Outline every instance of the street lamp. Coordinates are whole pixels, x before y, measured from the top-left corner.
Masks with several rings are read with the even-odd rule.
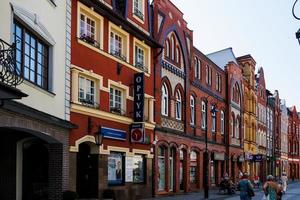
[[[103,141],[103,134],[101,132],[101,126],[98,126],[98,131],[96,132],[94,138],[95,136],[95,142],[97,146],[101,146]]]
[[[209,160],[208,143],[208,127],[207,129],[208,115],[207,109],[208,107],[208,103],[206,103],[206,109],[205,132],[205,144],[204,161],[205,172],[204,177],[204,199],[208,199],[209,197],[209,183],[208,185],[209,179],[209,172],[208,174],[209,168]],[[215,105],[214,104],[211,108],[210,112],[213,114],[211,115],[215,117],[215,113],[219,110],[217,110]]]
[[[296,32],[296,35],[295,33],[297,40],[298,38],[299,46],[300,44],[300,29]]]
[[[292,8],[292,13],[295,19],[300,20],[300,18],[296,16],[295,11],[295,6],[298,0],[295,0],[295,1]],[[300,45],[300,28],[295,34],[297,39]]]

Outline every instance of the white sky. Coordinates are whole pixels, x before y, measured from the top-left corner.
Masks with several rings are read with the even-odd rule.
[[[232,47],[234,52],[237,57],[250,53],[257,62],[256,69],[261,66],[264,68],[266,83],[266,87],[273,93],[275,89],[279,90],[280,98],[286,99],[288,106],[296,105],[299,113],[300,111],[300,45],[295,37],[295,33],[300,27],[300,21],[297,21],[292,15],[292,6],[295,0],[171,0],[184,14],[184,18],[187,22],[190,29],[194,31],[194,45],[205,54],[229,47]],[[296,13],[300,18],[300,1],[296,6]]]

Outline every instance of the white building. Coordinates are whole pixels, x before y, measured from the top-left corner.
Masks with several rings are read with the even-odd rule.
[[[1,165],[0,178],[0,199],[62,199],[62,191],[68,189],[68,151],[69,129],[73,127],[69,122],[70,77],[69,73],[70,57],[70,31],[71,5],[70,1],[47,0],[43,1],[29,0],[0,0],[1,25],[0,32],[1,45],[0,50],[0,100],[6,97],[2,94],[14,94],[10,100],[1,101],[0,114],[0,129],[1,135],[0,144],[0,161]],[[10,78],[17,74],[25,80],[17,86],[10,83]],[[16,62],[6,62],[9,56],[14,51]],[[17,43],[12,51],[2,51],[9,49],[8,44]],[[5,76],[2,69],[13,69]],[[21,98],[25,94],[29,95],[18,100],[15,98]]]
[[[284,172],[288,172],[288,111],[286,106],[286,102],[283,98],[281,101],[281,171]]]

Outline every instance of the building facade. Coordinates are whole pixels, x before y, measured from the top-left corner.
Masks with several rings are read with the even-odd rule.
[[[69,153],[68,149],[69,143],[69,130],[74,127],[69,121],[70,117],[69,102],[70,84],[69,69],[70,65],[69,60],[70,55],[68,25],[66,21],[70,18],[67,11],[70,1],[31,1],[5,0],[0,2],[1,24],[0,36],[1,40],[0,55],[0,82],[1,88],[0,125],[1,139],[0,156],[1,160],[0,185],[0,199],[15,199],[19,200],[44,199],[62,200],[62,193],[69,188]],[[14,97],[3,100],[3,88],[18,95]]]
[[[267,89],[267,108],[266,117],[267,127],[266,146],[266,166],[267,170],[266,171],[267,175],[270,174],[275,175],[274,166],[275,159],[274,155],[275,151],[274,147],[275,147],[274,143],[275,133],[275,122],[274,124],[275,118],[275,99],[273,98],[273,94],[269,91]]]
[[[71,42],[72,47],[71,64],[71,77],[72,83],[71,102],[71,121],[78,125],[78,129],[72,131],[70,135],[70,189],[77,192],[80,198],[103,198],[112,189],[116,198],[125,199],[136,199],[151,197],[152,193],[153,174],[153,150],[152,145],[154,138],[154,94],[155,72],[153,58],[157,55],[154,49],[161,47],[152,38],[152,18],[150,14],[150,5],[148,1],[108,1],[72,0],[72,13]]]
[[[251,55],[247,55],[239,58],[238,59],[239,64],[242,69],[243,75],[243,79],[244,111],[244,147],[245,161],[243,164],[243,172],[247,172],[250,176],[251,179],[258,174],[257,173],[256,160],[253,159],[256,154],[257,156],[258,148],[256,141],[257,115],[256,117],[257,99],[256,92],[255,69],[256,63],[254,59],[253,59]]]
[[[288,171],[288,127],[289,123],[288,118],[288,109],[286,105],[286,101],[283,99],[281,99],[281,107],[280,105],[281,111],[281,148],[281,152],[280,161],[281,159],[280,166],[281,166],[280,171],[283,172],[287,173]]]
[[[261,182],[266,180],[267,166],[267,150],[266,152],[267,144],[267,98],[265,81],[263,68],[259,68],[256,78],[257,88],[256,86],[257,100],[257,138],[256,136],[258,147],[258,154],[262,156],[262,160],[258,162],[257,163],[258,174],[260,178]]]
[[[288,162],[289,164],[288,177],[293,180],[295,179],[299,179],[299,117],[295,106],[288,108],[288,123],[289,121],[288,130]]]
[[[273,159],[273,165],[275,169],[272,170],[276,170],[272,172],[275,176],[276,177],[281,177],[282,171],[280,166],[281,160],[280,162],[281,150],[281,117],[280,100],[279,91],[277,90],[276,89],[273,95],[274,107],[274,123],[273,121],[274,127],[274,136],[273,140],[274,144],[273,146],[274,150],[273,149],[274,154]]]
[[[244,97],[242,91],[242,83],[243,77],[242,70],[239,66],[238,62],[233,52],[232,48],[228,48],[207,55],[208,59],[209,58],[221,68],[225,68],[227,88],[226,86],[227,100],[227,113],[226,117],[228,123],[226,124],[228,133],[225,137],[226,151],[227,153],[226,168],[230,177],[231,177],[234,182],[238,180],[239,176],[239,171],[242,171],[242,162],[244,162],[244,157],[243,144],[244,146],[243,121]]]

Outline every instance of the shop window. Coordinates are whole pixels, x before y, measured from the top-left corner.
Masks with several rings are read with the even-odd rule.
[[[158,148],[158,190],[160,191],[164,191],[166,186],[166,182],[165,178],[166,180],[165,174],[166,170],[165,157],[166,149],[162,146]]]
[[[195,151],[191,151],[190,158],[190,183],[192,184],[196,184],[197,182],[197,168],[198,170],[197,163],[197,153]]]
[[[26,80],[46,90],[50,89],[48,85],[49,57],[49,46],[42,41],[34,34],[29,30],[22,25],[14,21],[14,40],[16,43],[16,48],[15,52],[16,56],[16,72],[20,75]]]
[[[79,79],[78,101],[84,104],[94,105],[95,103],[95,84],[93,80],[86,78],[82,76],[80,76]]]
[[[123,153],[115,152],[111,152],[109,156],[108,154],[108,184],[111,185],[121,185],[125,182],[124,181],[124,159]]]
[[[134,5],[133,10],[133,14],[137,17],[142,20],[144,20],[144,0],[134,0],[133,7]]]
[[[121,89],[113,87],[111,87],[110,90],[110,111],[113,113],[115,113],[123,115],[125,114],[123,99],[124,99],[123,94],[124,93]]]
[[[133,158],[133,182],[136,183],[145,183],[145,159],[143,155],[135,155]]]

